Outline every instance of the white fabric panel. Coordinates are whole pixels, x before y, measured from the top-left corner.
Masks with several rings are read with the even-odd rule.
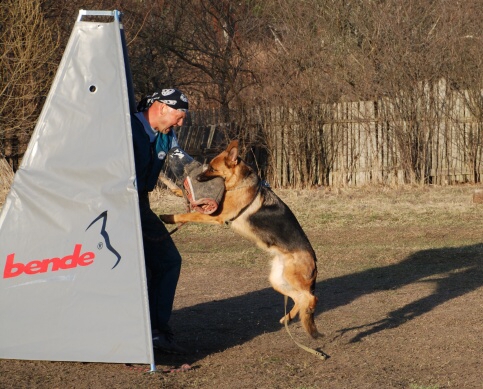
[[[76,22],[50,92],[23,160],[0,216],[0,358],[131,363],[154,363],[137,193],[134,185],[135,175],[129,107],[119,21],[110,23]]]

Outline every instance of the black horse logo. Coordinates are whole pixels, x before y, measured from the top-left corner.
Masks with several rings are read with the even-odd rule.
[[[104,239],[105,240],[105,244],[109,251],[110,251],[116,256],[117,260],[111,270],[115,268],[119,263],[121,259],[121,255],[112,247],[109,236],[106,230],[107,218],[107,210],[106,210],[93,220],[86,229],[86,231],[95,223],[99,220],[103,219],[102,225],[100,233]]]

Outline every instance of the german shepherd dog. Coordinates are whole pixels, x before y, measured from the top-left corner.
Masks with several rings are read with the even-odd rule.
[[[232,229],[241,235],[253,241],[260,247],[274,256],[269,279],[273,288],[280,293],[293,299],[294,305],[290,312],[280,319],[280,323],[290,322],[299,313],[304,330],[315,339],[319,335],[314,320],[314,313],[318,298],[313,295],[317,275],[316,258],[315,253],[306,235],[291,210],[270,188],[262,184],[262,180],[239,156],[238,140],[234,140],[228,145],[227,149],[211,160],[207,169],[195,178],[200,181],[206,181],[216,177],[223,177],[225,184],[225,193],[217,211],[209,215],[196,212],[172,215],[160,215],[161,220],[168,224],[192,222],[220,224],[231,222]]]

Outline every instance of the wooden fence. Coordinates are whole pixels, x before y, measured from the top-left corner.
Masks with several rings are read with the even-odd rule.
[[[181,147],[201,162],[205,162],[225,148],[230,139],[239,138],[243,157],[256,168],[261,176],[275,187],[305,188],[316,186],[352,186],[376,184],[390,185],[409,184],[435,184],[476,183],[481,182],[483,170],[483,96],[480,91],[453,91],[443,81],[433,86],[422,85],[392,98],[373,101],[345,102],[297,107],[276,107],[263,105],[230,113],[231,123],[220,123],[221,116],[218,111],[191,112],[187,126],[177,129]],[[12,164],[12,157],[21,158],[18,152],[2,155]],[[14,150],[13,146],[4,150]]]
[[[384,100],[357,102],[347,102],[299,108],[285,107],[257,107],[243,112],[238,123],[201,126],[212,121],[211,112],[195,113],[190,126],[184,127],[178,134],[187,151],[200,156],[211,156],[222,150],[230,138],[239,137],[243,142],[245,155],[258,167],[260,174],[274,186],[299,188],[323,185],[330,186],[350,186],[373,184],[395,185],[402,184],[447,184],[480,182],[483,171],[483,124],[476,108],[471,106],[469,97],[461,94],[444,95],[437,100],[427,94],[425,99],[420,98],[410,106],[393,100]]]

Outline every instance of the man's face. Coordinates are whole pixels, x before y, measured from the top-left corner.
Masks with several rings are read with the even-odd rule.
[[[156,124],[153,128],[159,132],[167,134],[173,126],[182,126],[185,118],[186,118],[186,113],[182,111],[177,110],[163,103],[155,102],[159,104],[159,108],[157,117]]]

